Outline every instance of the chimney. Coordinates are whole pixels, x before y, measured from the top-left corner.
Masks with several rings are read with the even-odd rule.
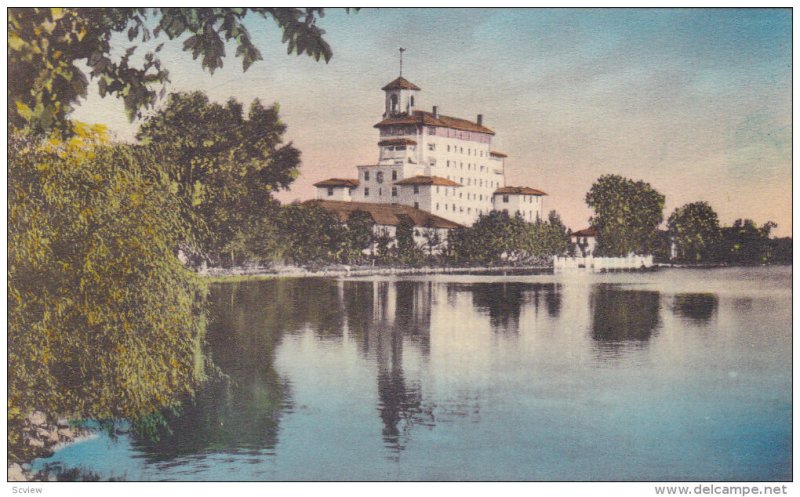
[[[439,116],[438,111],[438,106],[433,106],[432,110],[433,116],[433,117],[438,119]]]
[[[482,114],[478,114],[477,117],[477,124],[480,126],[484,125],[483,124],[483,116]]]

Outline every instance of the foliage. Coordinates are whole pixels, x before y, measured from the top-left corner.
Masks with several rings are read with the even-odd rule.
[[[77,419],[142,419],[189,396],[205,372],[201,351],[204,333],[205,285],[178,260],[175,250],[180,239],[187,237],[175,196],[170,191],[168,179],[157,168],[159,160],[151,148],[104,144],[98,131],[76,124],[74,136],[67,142],[36,139],[14,131],[9,138],[8,263],[8,368],[8,405],[12,458],[18,432],[12,428],[33,409]]]
[[[711,254],[711,250],[719,243],[720,233],[719,221],[716,213],[707,202],[693,202],[677,208],[670,216],[668,220],[668,229],[672,242],[676,245],[677,253],[677,259],[681,261],[696,263],[708,260]]]
[[[336,218],[323,208],[318,205],[312,204],[291,204],[282,208],[278,219],[280,234],[286,247],[286,253],[289,260],[296,265],[316,267],[329,262],[340,262],[345,250],[345,227]]]
[[[534,223],[528,223],[520,216],[511,217],[505,211],[493,211],[480,217],[470,228],[460,228],[452,231],[449,238],[450,248],[449,252],[453,262],[460,263],[489,265],[504,262],[532,262],[565,253],[569,246],[569,233],[556,212],[551,210],[547,223],[538,220]]]
[[[395,237],[396,239],[397,257],[398,261],[404,264],[416,265],[422,261],[424,255],[420,248],[416,246],[415,235],[415,226],[412,220],[408,217],[403,217],[396,227]]]
[[[139,116],[142,109],[154,106],[170,76],[159,57],[163,42],[141,56],[141,64],[135,63],[133,56],[138,47],[164,35],[169,40],[183,39],[183,50],[192,54],[193,59],[201,58],[201,66],[213,74],[215,69],[222,67],[227,43],[236,43],[235,57],[240,58],[245,71],[255,62],[263,58],[244,23],[247,16],[274,20],[281,31],[288,53],[305,54],[329,62],[332,51],[316,21],[325,14],[322,8],[74,8],[12,8],[8,10],[8,114],[10,123],[17,128],[30,127],[36,132],[70,129],[68,115],[75,103],[86,96],[90,79],[97,80],[100,96],[112,95],[123,100],[129,120]],[[120,36],[126,36],[130,45],[116,54]],[[85,64],[88,74],[80,67]]]
[[[375,222],[370,214],[362,210],[358,209],[349,214],[347,221],[345,236],[349,251],[348,258],[351,262],[363,259],[364,251],[371,248],[375,237],[373,231]]]
[[[772,229],[776,227],[775,223],[768,221],[759,228],[752,219],[737,219],[732,226],[721,228],[721,239],[714,250],[713,257],[715,261],[737,265],[768,264],[774,262],[773,248],[777,245],[769,237]]]
[[[590,219],[591,225],[598,230],[596,255],[611,256],[626,256],[631,253],[644,254],[651,251],[656,241],[658,225],[662,222],[665,197],[645,182],[632,180],[616,175],[604,175],[597,179],[586,196],[586,204],[596,212]]]
[[[251,104],[246,118],[241,104],[232,98],[224,105],[213,103],[201,92],[171,94],[165,106],[145,121],[136,136],[145,143],[157,143],[164,147],[169,160],[165,167],[186,210],[187,222],[195,226],[195,237],[200,243],[202,252],[213,262],[217,263],[224,257],[234,262],[246,256],[249,236],[264,217],[275,211],[272,192],[289,186],[298,174],[301,153],[290,144],[281,145],[287,126],[280,120],[278,104],[265,108],[257,99]]]

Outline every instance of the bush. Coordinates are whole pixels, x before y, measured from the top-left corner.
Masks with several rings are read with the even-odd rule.
[[[68,142],[35,139],[17,132],[10,132],[8,151],[8,391],[9,441],[13,460],[14,426],[34,409],[75,419],[141,419],[178,403],[182,397],[192,394],[205,369],[202,353],[206,288],[197,276],[186,269],[176,255],[177,247],[186,234],[176,196],[170,192],[169,183],[157,168],[157,155],[151,149],[122,145],[105,145],[97,133],[77,125],[77,135]]]

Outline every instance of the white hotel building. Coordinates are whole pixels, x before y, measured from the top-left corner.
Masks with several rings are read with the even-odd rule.
[[[426,211],[427,219],[442,219],[441,226],[470,225],[481,215],[494,210],[505,211],[512,216],[519,214],[529,223],[543,218],[543,192],[534,188],[506,186],[504,178],[505,154],[492,150],[493,131],[484,125],[483,116],[479,114],[475,121],[441,115],[435,105],[430,112],[417,109],[419,87],[400,76],[382,88],[385,93],[385,110],[382,120],[374,126],[380,130],[378,163],[357,166],[359,178],[349,179],[334,178],[316,183],[318,203],[329,210],[337,211],[342,202],[360,203],[365,211],[380,204],[385,213],[387,203]]]

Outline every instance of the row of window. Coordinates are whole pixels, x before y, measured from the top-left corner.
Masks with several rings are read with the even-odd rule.
[[[398,197],[398,191],[397,187],[391,187],[391,197]],[[413,194],[419,194],[419,185],[413,185]],[[367,186],[364,189],[364,196],[367,197],[370,195],[370,190]],[[382,188],[378,188],[378,196],[382,196]],[[332,195],[332,189],[329,188],[329,195]]]
[[[382,183],[384,178],[384,174],[382,170],[375,173],[375,179],[377,183]],[[370,171],[365,169],[364,174],[364,180],[369,182],[370,178]],[[396,169],[391,171],[392,181],[397,180],[397,173]]]
[[[480,179],[466,178],[466,184],[463,176],[458,178],[460,184],[467,186],[491,187],[495,188],[499,187],[499,183],[494,181]],[[456,181],[456,177],[452,177],[448,174],[447,179],[454,181]]]

